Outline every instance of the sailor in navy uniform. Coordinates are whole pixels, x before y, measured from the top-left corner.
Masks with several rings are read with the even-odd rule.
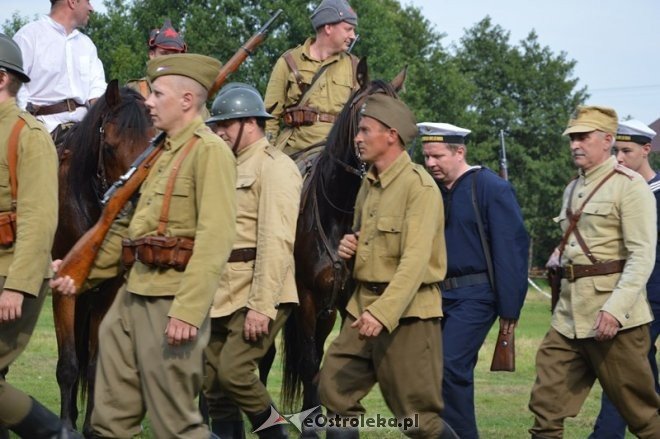
[[[500,326],[512,331],[519,317],[527,291],[528,258],[529,238],[524,226],[521,211],[512,186],[489,169],[478,166],[470,166],[466,160],[467,153],[466,140],[471,131],[445,123],[419,123],[426,167],[440,186],[445,208],[445,234],[448,262],[447,277],[441,284],[444,317],[442,322],[444,358],[443,397],[445,404],[444,418],[462,439],[478,438],[474,405],[474,372],[480,348],[496,318],[500,316]],[[486,248],[483,244],[477,214],[481,221]],[[490,277],[488,265],[492,266]]]
[[[656,198],[656,208],[660,217],[660,175],[650,167],[648,157],[651,152],[651,143],[657,133],[641,121],[635,120],[619,122],[613,153],[619,163],[639,173],[648,183]],[[656,341],[660,333],[660,247],[656,247],[656,256],[655,265],[646,286],[648,300],[651,306],[655,319],[650,326],[651,336],[651,345],[648,357],[655,380],[656,392],[660,393],[660,386],[658,382],[658,368],[656,360]],[[594,426],[590,439],[621,439],[625,438],[626,422],[603,391],[601,409]]]

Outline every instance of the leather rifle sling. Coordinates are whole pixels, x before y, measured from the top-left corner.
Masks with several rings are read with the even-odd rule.
[[[163,201],[159,223],[157,230],[157,235],[161,236],[165,236],[165,234],[169,220],[169,215],[170,203],[173,192],[175,181],[182,163],[185,159],[198,139],[195,135],[186,145],[174,164],[169,176]]]

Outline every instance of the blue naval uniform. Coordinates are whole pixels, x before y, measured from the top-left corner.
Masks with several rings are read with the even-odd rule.
[[[656,244],[656,256],[655,265],[651,275],[647,283],[647,296],[654,315],[654,320],[650,326],[651,336],[651,347],[648,356],[655,380],[656,392],[660,393],[660,385],[658,381],[658,368],[656,360],[656,356],[657,350],[655,344],[657,339],[660,334],[660,242]],[[627,424],[604,392],[602,393],[601,409],[594,426],[594,430],[588,439],[624,439]],[[660,174],[657,173],[648,183],[655,196],[657,213],[660,214]],[[660,234],[660,216],[658,216],[658,231]]]
[[[480,347],[497,317],[512,319],[518,319],[527,291],[528,258],[529,238],[524,226],[521,211],[512,186],[489,169],[475,166],[463,174],[449,190],[440,185],[445,208],[445,235],[448,259],[447,279],[470,275],[475,285],[456,286],[442,290],[444,317],[442,321],[444,366],[443,385],[442,389],[445,406],[443,417],[462,439],[478,438],[474,406],[474,372]],[[494,274],[496,292],[492,289],[487,279],[487,265],[478,229],[472,198],[473,179],[476,179],[476,196],[486,237],[489,243]]]

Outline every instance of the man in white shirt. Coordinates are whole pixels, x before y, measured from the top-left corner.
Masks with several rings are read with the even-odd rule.
[[[33,80],[22,88],[17,97],[19,106],[29,111],[45,124],[48,131],[52,133],[58,126],[74,123],[82,120],[90,104],[104,93],[106,86],[104,70],[95,46],[89,37],[79,32],[77,28],[86,26],[93,8],[89,0],[51,0],[51,9],[49,15],[22,27],[13,37],[21,49],[24,57],[24,69]]]

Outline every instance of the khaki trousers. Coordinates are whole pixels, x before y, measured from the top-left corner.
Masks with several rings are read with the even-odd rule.
[[[529,407],[535,416],[535,424],[529,431],[535,438],[563,438],[563,425],[565,417],[576,417],[594,383],[597,378],[603,389],[626,421],[632,433],[641,438],[660,438],[660,417],[658,413],[660,398],[655,391],[655,384],[647,356],[650,345],[648,324],[619,332],[612,340],[600,342],[592,338],[584,339],[568,339],[552,328],[547,333],[537,353],[536,361],[537,377],[532,390]]]
[[[442,343],[440,319],[426,319],[408,318],[402,319],[400,324],[391,334],[384,330],[376,339],[359,339],[357,330],[349,326],[356,320],[348,315],[339,335],[332,343],[326,355],[320,374],[319,391],[322,404],[331,412],[344,417],[356,417],[366,412],[360,401],[378,381],[386,404],[397,418],[419,416],[419,429],[403,431],[408,437],[438,438],[443,429],[441,414],[444,408],[441,394],[442,378]]]
[[[202,386],[203,350],[209,339],[209,318],[203,323],[194,341],[175,346],[169,345],[165,333],[173,297],[147,297],[129,293],[124,285],[119,291],[111,307],[101,323],[99,331],[99,352],[96,378],[95,405],[91,420],[94,432],[98,437],[129,438],[141,432],[140,423],[147,411],[151,422],[151,438],[210,438],[208,427],[204,425],[195,400]]]
[[[240,410],[251,415],[262,413],[270,407],[272,399],[256,374],[259,362],[269,350],[292,310],[293,304],[283,304],[278,310],[275,320],[270,323],[268,335],[262,337],[256,342],[246,341],[243,337],[243,328],[247,309],[239,310],[228,316],[211,319],[211,337],[205,352],[205,375],[203,389],[207,403],[210,417],[215,420],[242,420]]]
[[[7,368],[25,349],[36,325],[41,310],[49,289],[47,281],[43,281],[38,297],[24,295],[21,318],[8,323],[0,324],[0,372]],[[31,409],[32,401],[28,395],[6,382],[4,376],[0,373],[0,426],[16,425],[25,418]],[[6,278],[0,276],[0,291],[1,293]]]

